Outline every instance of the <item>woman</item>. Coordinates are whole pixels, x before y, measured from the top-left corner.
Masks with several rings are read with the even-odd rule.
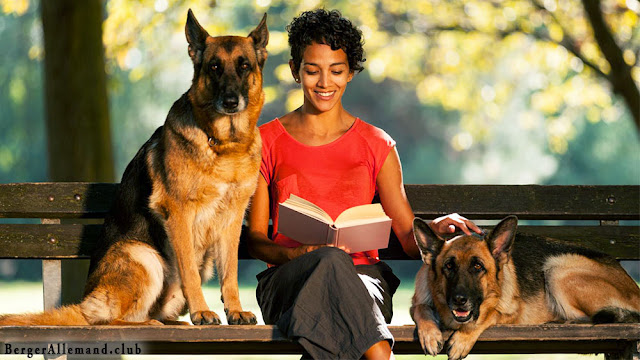
[[[363,52],[361,32],[337,11],[318,10],[303,12],[287,27],[292,58],[289,63],[294,80],[301,85],[305,100],[301,107],[260,127],[263,143],[261,176],[249,213],[249,250],[251,255],[271,265],[267,270],[258,275],[257,297],[266,323],[277,325],[284,334],[299,341],[305,350],[304,357],[352,359],[393,359],[391,348],[393,338],[386,326],[392,315],[391,298],[399,283],[389,267],[378,259],[378,250],[349,254],[337,248],[303,245],[274,231],[270,240],[267,231],[270,217],[276,230],[278,219],[277,205],[293,193],[318,205],[334,218],[347,208],[370,203],[377,192],[385,212],[392,220],[392,227],[406,253],[415,258],[420,257],[412,232],[413,214],[404,191],[401,166],[393,139],[383,131],[357,118],[344,109],[341,101],[348,84],[356,73],[362,70]],[[481,231],[471,222],[455,214],[434,220],[431,225],[435,232],[442,234],[461,228],[464,232]]]

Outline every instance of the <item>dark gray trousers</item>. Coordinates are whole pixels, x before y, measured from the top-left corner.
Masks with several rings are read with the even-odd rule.
[[[304,357],[309,356],[315,359],[359,359],[367,349],[379,341],[387,340],[392,344],[393,338],[386,325],[392,318],[392,297],[400,282],[386,263],[380,262],[374,265],[354,265],[350,256],[337,248],[327,247],[308,253],[280,266],[270,268],[258,274],[257,299],[266,324],[275,324],[287,336],[298,341],[305,350]]]

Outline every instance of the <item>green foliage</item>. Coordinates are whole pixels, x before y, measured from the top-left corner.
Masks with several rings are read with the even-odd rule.
[[[30,8],[27,12],[20,16],[12,14],[0,16],[0,48],[3,49],[0,55],[0,110],[0,182],[41,181],[46,180],[46,142],[44,121],[42,64],[38,44],[42,41],[40,20],[36,11]]]
[[[108,6],[109,16],[105,23],[105,40],[110,69],[121,82],[120,87],[133,87],[145,90],[125,99],[114,93],[115,114],[133,108],[154,118],[115,119],[116,128],[133,126],[124,124],[131,121],[147,134],[162,122],[172,100],[188,88],[191,72],[183,32],[185,12],[189,6],[212,35],[227,33],[245,35],[255,26],[263,12],[267,12],[270,31],[269,58],[265,72],[266,103],[261,122],[267,121],[301,105],[301,93],[292,80],[287,64],[289,57],[284,26],[301,11],[320,6],[339,9],[363,30],[367,55],[366,70],[352,82],[344,100],[347,109],[361,118],[385,129],[397,140],[408,183],[638,183],[640,176],[640,146],[633,130],[631,114],[602,77],[610,70],[595,41],[579,1],[452,1],[292,1],[276,0],[217,2],[212,9],[208,1],[131,2],[111,0]],[[603,12],[616,38],[627,50],[640,47],[637,2],[604,1]],[[600,132],[626,134],[625,144],[601,141]],[[625,51],[625,60],[635,66],[633,73],[637,80],[639,72],[633,52]],[[120,170],[136,148],[132,145],[126,156],[118,156]],[[606,171],[592,171],[599,166],[606,166]],[[576,175],[588,170],[592,176]]]
[[[270,30],[269,57],[265,70],[266,102],[261,123],[287,112],[301,104],[300,91],[292,80],[287,64],[289,58],[285,25],[302,10],[318,7],[338,8],[364,31],[367,55],[366,70],[355,77],[343,101],[350,112],[386,130],[397,140],[407,183],[506,183],[603,184],[640,182],[640,144],[628,110],[598,73],[608,73],[607,64],[601,55],[578,1],[439,1],[345,0],[323,1],[264,0],[252,1],[140,1],[112,0],[106,3],[104,34],[117,171],[119,175],[140,146],[163,121],[172,103],[189,87],[192,72],[183,31],[187,8],[192,8],[200,21],[213,35],[226,34],[246,35],[266,11]],[[46,145],[42,93],[42,35],[36,2],[2,2],[0,21],[0,43],[4,51],[0,57],[0,182],[46,180]],[[639,48],[638,1],[603,1],[603,12],[637,80],[639,71],[633,49]],[[576,54],[568,41],[581,45]]]

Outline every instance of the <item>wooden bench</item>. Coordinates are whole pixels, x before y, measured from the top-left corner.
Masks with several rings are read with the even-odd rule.
[[[522,221],[518,231],[556,238],[608,253],[620,260],[640,260],[640,186],[448,185],[406,185],[407,193],[416,216],[431,219],[447,213],[457,212],[473,220],[496,220],[510,214],[517,215]],[[102,183],[20,183],[16,184],[0,184],[0,218],[14,218],[10,222],[0,223],[0,259],[41,259],[43,263],[44,308],[58,306],[62,295],[61,259],[87,259],[91,253],[100,231],[100,220],[109,208],[118,184]],[[114,349],[124,346],[125,351],[140,351],[144,354],[300,354],[301,346],[283,337],[275,326],[224,326],[171,326],[155,327],[119,326],[61,327],[42,326],[30,327],[0,327],[0,353],[6,352],[8,343],[13,351],[41,344],[64,344],[68,346],[102,348],[107,345]],[[483,333],[471,353],[605,353],[609,359],[639,359],[640,324],[589,325],[581,324],[546,324],[537,326],[493,326]],[[412,325],[389,327],[397,340],[394,350],[397,354],[422,353]],[[395,239],[388,249],[381,251],[381,257],[392,260],[406,259]],[[251,258],[241,246],[240,259]]]

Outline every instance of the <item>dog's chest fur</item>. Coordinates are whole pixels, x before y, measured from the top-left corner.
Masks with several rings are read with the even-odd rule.
[[[156,148],[164,147],[164,157],[161,163],[151,158],[147,159],[151,169],[163,175],[153,178],[164,179],[154,182],[149,205],[151,209],[165,219],[171,215],[171,211],[190,211],[192,220],[193,243],[197,258],[203,259],[208,248],[219,244],[221,239],[225,234],[225,228],[241,223],[245,208],[256,187],[261,156],[261,140],[257,128],[245,125],[242,133],[236,135],[236,139],[228,139],[212,146],[205,132],[194,126],[177,125],[168,123],[165,127],[165,135],[157,139]],[[244,119],[238,119],[242,123],[249,121]],[[226,118],[220,122],[229,122]],[[171,204],[181,204],[176,207]]]

